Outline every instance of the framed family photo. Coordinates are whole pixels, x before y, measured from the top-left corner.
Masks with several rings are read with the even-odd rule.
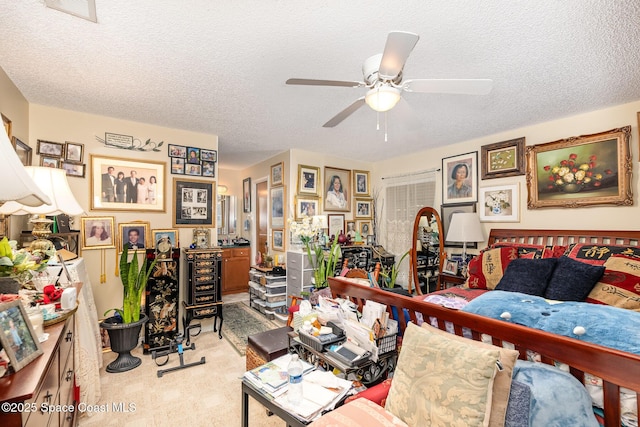
[[[138,221],[137,222],[125,223],[118,223],[118,240],[117,248],[118,252],[123,252],[124,248],[127,248],[129,252],[136,251],[143,251],[148,248],[153,248],[154,246],[151,241],[150,230],[150,222]]]
[[[517,184],[489,187],[481,187],[479,190],[480,210],[479,217],[482,222],[519,222],[519,206],[520,202],[519,189],[519,184]]]
[[[296,207],[295,215],[295,219],[298,220],[305,216],[312,217],[318,214],[319,204],[318,198],[312,198],[296,197],[295,205]]]
[[[18,299],[10,302],[0,303],[0,345],[5,351],[13,368],[16,372],[23,368],[43,353],[38,337],[30,321],[22,302]]]
[[[320,169],[317,167],[302,165],[298,165],[298,194],[303,195],[308,195],[317,196],[318,194],[319,186],[321,182],[320,179]]]
[[[365,171],[353,170],[354,180],[354,196],[370,196],[370,187],[369,172]]]
[[[202,181],[174,178],[173,183],[174,195],[173,218],[173,227],[180,227],[207,226],[215,227],[215,205],[216,207],[215,181]]]
[[[520,175],[524,175],[525,171],[525,137],[505,141],[481,146],[481,168],[482,172],[481,179],[489,179]]]
[[[84,151],[84,144],[72,142],[66,142],[64,152],[64,161],[72,163],[82,163]]]
[[[454,242],[446,241],[446,237],[448,232],[451,221],[451,218],[454,213],[476,213],[476,203],[461,203],[459,204],[441,205],[441,219],[443,227],[444,237],[444,246],[450,247],[463,248],[463,242]],[[466,249],[477,249],[477,242],[467,242]]]
[[[86,165],[84,164],[74,163],[63,161],[60,167],[65,170],[66,176],[79,177],[84,178],[85,176]]]
[[[270,189],[270,207],[271,211],[270,220],[271,228],[284,228],[285,208],[285,193],[284,186],[278,186]]]
[[[37,140],[37,154],[46,156],[51,157],[55,157],[59,158],[63,157],[64,151],[64,145],[61,143],[54,142],[42,140]]]
[[[324,211],[339,211],[350,212],[351,208],[351,171],[349,170],[330,167],[325,167],[324,170]]]
[[[460,203],[477,202],[477,197],[478,179],[477,156],[477,151],[442,159],[443,204]]]
[[[243,212],[246,213],[250,213],[251,211],[251,179],[250,177],[243,179]]]
[[[145,160],[133,160],[95,155],[90,155],[90,187],[91,209],[95,210],[153,212],[166,212],[165,201],[166,188],[165,171],[165,162],[160,162]]]
[[[270,171],[270,178],[271,186],[278,186],[283,185],[283,180],[284,166],[283,162],[280,162],[276,164],[271,166]]]
[[[632,162],[630,147],[631,127],[627,126],[599,133],[568,138],[552,142],[527,147],[527,174],[528,208],[563,207],[570,208],[604,204],[629,206],[633,204],[633,197],[631,184]]]
[[[215,162],[217,162],[217,151],[214,150],[202,149],[200,151],[200,157],[202,161]]]
[[[55,168],[59,168],[61,159],[56,157],[42,156],[40,158],[40,166],[45,167]]]
[[[174,174],[184,174],[185,172],[185,159],[183,158],[179,158],[175,157],[177,158],[171,158],[171,173]]]
[[[370,219],[372,216],[372,209],[373,200],[369,199],[355,198],[354,203],[354,217],[357,219]]]
[[[372,222],[370,221],[364,220],[360,220],[356,222],[356,227],[360,233],[363,239],[366,239],[368,236],[373,234]]]
[[[116,248],[115,219],[113,216],[103,216],[101,217],[81,217],[81,249],[85,250]]]
[[[186,158],[186,147],[181,145],[169,144],[168,145],[168,156],[172,158]]]

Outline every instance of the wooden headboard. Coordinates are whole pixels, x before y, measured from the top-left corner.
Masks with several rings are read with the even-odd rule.
[[[488,245],[498,242],[503,242],[544,245],[567,245],[575,243],[612,244],[619,245],[640,246],[640,230],[599,230],[594,231],[588,230],[548,230],[526,229],[492,229],[489,236]]]

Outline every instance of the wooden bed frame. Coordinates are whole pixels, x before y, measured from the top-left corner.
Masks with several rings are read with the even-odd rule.
[[[340,278],[330,278],[329,283],[334,296],[352,300],[360,309],[368,299],[387,305],[390,316],[398,321],[400,329],[403,333],[409,320],[417,323],[419,319],[437,319],[437,326],[442,330],[446,330],[446,322],[452,324],[456,335],[463,336],[463,328],[470,330],[474,340],[481,340],[481,334],[490,335],[495,345],[502,346],[503,342],[512,343],[520,353],[520,358],[526,360],[528,350],[539,353],[543,363],[551,364],[555,361],[568,365],[572,374],[583,383],[585,372],[603,379],[605,427],[620,426],[620,386],[636,391],[638,414],[640,411],[640,356],[518,325],[446,308],[416,299],[396,294],[375,288],[364,287]],[[536,244],[556,244],[585,243],[618,244],[638,246],[640,241],[640,231],[597,231],[589,232],[581,230],[510,230],[496,229],[490,233],[489,244],[500,241]]]

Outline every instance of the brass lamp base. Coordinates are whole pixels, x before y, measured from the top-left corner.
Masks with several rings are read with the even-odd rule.
[[[45,253],[52,251],[55,247],[53,243],[47,238],[51,233],[50,226],[53,222],[52,220],[48,219],[43,215],[35,216],[28,221],[33,224],[32,234],[35,238],[30,245],[29,250],[33,253],[37,251]]]

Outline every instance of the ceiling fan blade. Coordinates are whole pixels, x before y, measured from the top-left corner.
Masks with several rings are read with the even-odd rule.
[[[323,125],[323,127],[334,127],[340,123],[356,111],[362,106],[365,105],[365,98],[361,97],[354,102],[336,115]]]
[[[357,87],[364,86],[364,83],[355,81],[343,81],[325,80],[309,79],[291,78],[286,81],[286,84],[291,85],[301,85],[324,86],[352,87]]]
[[[401,73],[407,59],[420,37],[416,34],[407,32],[391,32],[388,36],[379,69],[379,76],[384,79],[393,79]]]
[[[408,92],[437,93],[468,94],[471,95],[487,95],[492,89],[493,81],[489,79],[419,79],[415,80],[408,80],[403,83],[403,89]]]

